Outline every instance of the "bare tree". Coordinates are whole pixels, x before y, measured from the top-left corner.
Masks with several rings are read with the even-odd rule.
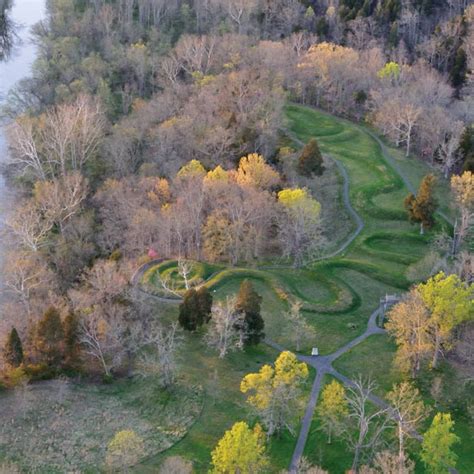
[[[177,263],[178,265],[178,272],[182,279],[183,279],[185,287],[186,290],[190,289],[190,285],[191,285],[189,278],[189,277],[192,273],[194,268],[194,264],[192,261],[179,258]]]
[[[100,363],[105,375],[110,376],[112,370],[120,366],[125,357],[130,355],[129,347],[131,328],[130,315],[131,307],[129,295],[129,275],[128,269],[114,261],[97,261],[93,267],[85,271],[82,277],[82,286],[69,291],[69,296],[75,310],[80,318],[80,341],[84,348],[84,352]]]
[[[208,346],[217,350],[219,354],[219,358],[224,358],[229,351],[239,350],[243,350],[245,335],[243,329],[245,325],[245,314],[236,310],[236,297],[227,297],[224,303],[219,302],[214,305],[212,309],[211,318],[208,331],[205,337],[205,340]]]
[[[372,410],[368,407],[377,384],[370,380],[365,381],[360,378],[354,384],[347,389],[347,399],[349,410],[349,427],[346,433],[347,444],[354,453],[352,468],[353,472],[357,472],[358,467],[364,455],[370,458],[381,444],[384,431],[389,428],[390,420],[388,413],[389,408],[384,408]]]
[[[413,474],[415,465],[414,462],[407,458],[402,466],[400,463],[397,455],[387,450],[385,450],[376,454],[373,462],[372,467],[365,465],[361,466],[359,470],[359,474]]]
[[[120,366],[126,354],[126,348],[124,342],[127,327],[121,315],[110,317],[106,320],[103,316],[96,312],[82,317],[80,322],[79,339],[85,353],[99,362],[106,376],[110,376],[112,370]]]
[[[170,456],[165,459],[161,467],[160,466],[159,474],[192,474],[193,470],[192,462],[185,459],[179,456]]]
[[[46,263],[37,253],[32,254],[21,252],[12,251],[7,254],[3,270],[3,282],[7,292],[11,294],[20,301],[29,316],[32,311],[32,299],[46,296],[48,292],[55,288],[55,276]]]
[[[228,16],[231,20],[236,26],[239,34],[245,34],[249,27],[249,22],[251,14],[255,11],[258,5],[258,0],[214,0],[216,3],[221,4],[226,8]]]
[[[400,472],[402,472],[406,464],[405,445],[405,437],[414,437],[417,428],[424,419],[428,416],[429,410],[424,404],[418,389],[408,382],[403,382],[398,385],[395,385],[387,397],[392,407],[392,413],[397,423],[399,450],[398,457]]]
[[[450,171],[451,173],[459,159],[458,152],[460,142],[464,128],[463,121],[455,120],[444,112],[444,116],[450,121],[443,126],[443,135],[440,141],[439,148],[440,157],[442,162],[443,172],[445,178],[448,178]]]
[[[208,74],[213,64],[213,60],[218,41],[217,36],[204,36],[184,35],[180,39],[175,49],[176,62],[180,64],[183,69],[191,76],[195,73],[199,73],[204,75]],[[167,67],[169,72],[169,64]]]
[[[177,363],[178,355],[183,339],[177,322],[166,328],[158,325],[155,325],[150,328],[144,328],[145,332],[141,332],[139,339],[133,338],[138,344],[134,343],[135,348],[143,349],[136,364],[136,372],[143,377],[154,375],[159,377],[164,388],[172,386],[176,381],[178,368]]]
[[[19,246],[28,251],[37,252],[43,247],[49,244],[48,236],[53,227],[54,223],[51,219],[46,219],[35,204],[31,201],[27,201],[17,207],[13,213],[7,217],[5,221],[6,229],[16,240]]]
[[[80,171],[84,166],[96,153],[103,137],[105,122],[98,102],[93,102],[88,96],[79,96],[73,103],[60,105],[46,111],[40,119],[20,118],[11,126],[9,135],[12,152],[12,163],[20,169],[23,174],[31,170],[35,178],[42,180],[67,174],[71,171]]]
[[[460,215],[460,222],[455,227],[455,234],[453,245],[453,253],[456,254],[463,241],[467,236],[474,225],[474,173],[467,171],[460,176],[453,176],[451,180],[451,188],[454,196],[455,204],[457,205]]]
[[[414,132],[418,120],[422,112],[422,108],[411,103],[407,103],[405,99],[393,97],[394,98],[383,98],[378,108],[375,112],[374,117],[375,124],[386,134],[396,142],[397,146],[405,144],[406,156],[409,156]]]
[[[302,306],[302,302],[293,302],[289,310],[286,315],[286,319],[288,326],[288,334],[295,346],[296,351],[300,351],[302,345],[314,341],[316,337],[316,333],[313,327],[308,324],[301,312]]]
[[[39,134],[37,130],[38,126],[36,120],[29,117],[19,117],[8,129],[8,135],[9,141],[12,151],[12,162],[21,170],[22,175],[31,171],[35,178],[44,180],[53,174],[53,170],[48,160],[44,159],[41,148],[41,144]]]
[[[73,216],[80,211],[83,201],[87,198],[87,182],[78,171],[51,181],[40,181],[35,184],[34,194],[35,200],[40,211],[47,221],[56,223],[62,232],[65,223]]]

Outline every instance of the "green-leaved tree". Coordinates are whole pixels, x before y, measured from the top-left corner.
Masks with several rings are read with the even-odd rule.
[[[430,314],[428,323],[431,330],[433,341],[433,348],[432,367],[437,367],[440,354],[444,346],[449,346],[449,344],[454,328],[463,322],[474,319],[474,306],[473,287],[463,282],[458,276],[454,274],[446,276],[442,271],[424,283],[417,286],[417,289]]]
[[[331,443],[332,435],[337,435],[341,434],[345,427],[344,422],[349,413],[345,389],[340,383],[335,380],[325,386],[323,390],[320,403],[318,405],[318,414],[321,421],[321,429],[328,435],[328,443]]]
[[[436,414],[430,427],[424,435],[421,456],[422,460],[432,474],[446,474],[450,468],[454,468],[457,460],[457,456],[452,449],[453,445],[460,441],[459,439],[453,432],[454,423],[449,413],[440,413]]]

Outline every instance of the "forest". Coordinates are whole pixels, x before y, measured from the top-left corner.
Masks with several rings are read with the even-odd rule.
[[[48,0],[45,17],[31,29],[37,56],[29,73],[2,98],[1,116],[8,145],[1,170],[14,195],[1,227],[0,370],[0,472],[88,472],[372,474],[474,472],[474,33],[474,3],[460,0]],[[14,2],[0,0],[0,60],[8,61],[15,36],[9,14]]]

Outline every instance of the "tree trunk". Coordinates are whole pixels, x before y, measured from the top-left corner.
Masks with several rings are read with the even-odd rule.
[[[404,448],[403,437],[403,432],[401,419],[398,423],[398,427],[399,447],[399,467],[400,473],[404,472],[405,460]]]
[[[351,469],[354,473],[356,473],[358,472],[358,468],[360,456],[360,445],[356,445],[355,450],[354,457]]]
[[[438,364],[440,350],[441,342],[439,334],[439,331],[436,331],[434,352],[432,362],[432,368],[437,368]]]

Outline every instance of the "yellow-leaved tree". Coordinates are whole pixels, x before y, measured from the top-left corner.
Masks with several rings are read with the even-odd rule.
[[[284,351],[279,355],[273,367],[267,364],[261,367],[260,372],[247,374],[242,380],[240,388],[243,393],[248,394],[247,401],[260,417],[269,436],[286,429],[294,435],[294,424],[301,407],[301,394],[302,386],[309,374],[307,364],[299,362],[294,354],[288,351]]]
[[[241,185],[249,185],[261,190],[269,189],[277,185],[280,181],[279,173],[266,163],[265,159],[259,154],[254,153],[241,158],[237,172],[237,182]]]
[[[213,467],[210,472],[213,474],[229,474],[233,473],[246,474],[257,474],[265,469],[268,465],[268,461],[265,452],[265,435],[258,423],[253,430],[244,422],[242,421],[234,424],[232,428],[225,433],[211,454]]]
[[[193,159],[183,166],[180,169],[177,174],[177,177],[182,178],[202,178],[206,175],[206,171],[204,167],[200,161]]]
[[[430,328],[433,335],[433,348],[432,367],[437,367],[438,361],[443,348],[449,347],[450,340],[454,328],[463,322],[474,319],[474,290],[473,285],[466,284],[457,275],[453,274],[448,276],[440,272],[425,283],[417,286],[417,290],[420,295],[430,314],[429,321]]]
[[[230,178],[230,173],[219,165],[212,170],[208,171],[205,179],[205,183],[220,182],[228,183],[228,182]]]
[[[349,414],[348,405],[345,389],[340,383],[335,380],[325,386],[323,390],[321,400],[318,406],[318,415],[321,421],[321,429],[328,435],[328,443],[331,443],[331,439],[333,434],[337,435],[341,434],[344,428],[344,422]]]
[[[381,79],[387,79],[393,82],[395,82],[399,79],[400,75],[400,67],[398,63],[392,61],[387,63],[386,63],[383,68],[382,68],[377,72],[377,76]]]
[[[430,314],[419,292],[414,287],[408,294],[404,295],[403,299],[390,309],[385,327],[388,333],[395,339],[397,346],[397,351],[395,361],[397,368],[405,373],[409,373],[413,379],[416,378],[422,367],[422,362],[429,358],[433,348],[433,344],[430,332]]]
[[[303,264],[305,260],[310,259],[316,255],[320,250],[323,241],[322,236],[320,220],[321,206],[319,202],[313,198],[305,188],[289,188],[281,190],[278,194],[278,201],[280,205],[280,211],[278,216],[279,230],[279,236],[284,256],[293,258],[295,266],[299,266]]]

